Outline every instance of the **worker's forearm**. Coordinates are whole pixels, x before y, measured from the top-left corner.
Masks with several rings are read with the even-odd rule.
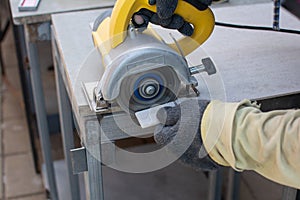
[[[293,187],[300,188],[300,120],[300,110],[273,111],[264,113],[259,110],[258,106],[250,104],[249,100],[238,103],[224,103],[217,101],[213,101],[208,107],[204,114],[202,121],[201,130],[204,145],[213,160],[222,165],[230,166],[237,170],[253,170],[272,180],[282,184],[288,185]]]

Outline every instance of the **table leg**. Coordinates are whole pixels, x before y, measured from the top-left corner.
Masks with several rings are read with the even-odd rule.
[[[30,66],[31,83],[32,85],[34,102],[36,113],[38,128],[43,156],[46,168],[48,181],[50,190],[51,199],[56,200],[58,199],[56,183],[52,157],[51,152],[51,147],[49,131],[47,121],[47,117],[44,97],[42,85],[40,68],[38,54],[37,43],[31,42],[26,37],[27,43],[27,49],[29,58]]]
[[[283,189],[282,200],[296,200],[297,194],[297,189],[292,188],[288,187],[285,186]]]
[[[38,155],[37,148],[35,142],[35,137],[38,133],[37,132],[37,127],[36,120],[34,114],[33,101],[32,92],[32,88],[30,82],[30,77],[28,68],[25,62],[27,55],[25,40],[24,33],[24,27],[22,26],[17,26],[13,25],[13,31],[15,43],[17,58],[18,62],[18,66],[22,91],[23,100],[25,105],[25,109],[26,119],[28,127],[32,152],[33,160],[36,173],[40,173],[41,171],[38,161]]]
[[[87,121],[86,124],[86,141],[85,141],[87,152],[86,151],[87,159],[88,173],[89,189],[88,193],[89,199],[93,200],[95,199],[100,200],[104,200],[103,179],[102,173],[101,156],[101,144],[99,123],[95,121]]]
[[[209,190],[208,199],[211,200],[221,200],[222,190],[222,169],[218,169],[220,170],[210,172],[209,175]]]
[[[239,198],[240,184],[240,173],[237,172],[232,169],[229,169],[228,179],[227,190],[227,194],[226,199],[229,200],[237,200],[241,198]]]
[[[58,101],[60,121],[61,130],[63,142],[64,151],[65,159],[67,166],[67,173],[69,181],[70,187],[70,196],[72,200],[79,200],[80,198],[80,193],[78,176],[77,174],[73,174],[71,157],[70,156],[70,150],[75,148],[74,142],[73,127],[72,109],[67,93],[66,89],[63,83],[63,80],[61,74],[59,70],[59,65],[55,57],[54,61],[56,82]]]

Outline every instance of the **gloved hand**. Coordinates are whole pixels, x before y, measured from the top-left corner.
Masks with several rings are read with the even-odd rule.
[[[174,14],[179,0],[148,0],[149,4],[152,5],[156,4],[157,10],[157,14],[147,9],[142,9],[133,15],[132,20],[135,27],[140,28],[147,27],[149,22],[157,25],[161,25],[163,27],[172,29],[176,29],[183,34],[187,36],[191,36],[194,30],[192,26],[181,17],[180,15]],[[189,3],[195,7],[200,10],[204,10],[211,4],[212,0],[184,0]]]
[[[161,124],[156,127],[154,134],[154,139],[156,143],[163,146],[168,144],[167,150],[172,153],[176,156],[179,155],[179,161],[185,165],[189,166],[197,170],[213,170],[218,169],[218,165],[210,158],[206,151],[204,147],[201,148],[202,144],[200,129],[201,119],[206,108],[210,101],[194,99],[189,99],[182,102],[174,107],[168,107],[162,108],[158,111],[157,116]],[[191,141],[190,145],[184,153],[180,156],[182,150],[189,140]],[[199,157],[200,149],[202,150],[201,154],[201,158]],[[169,143],[173,143],[170,146]]]

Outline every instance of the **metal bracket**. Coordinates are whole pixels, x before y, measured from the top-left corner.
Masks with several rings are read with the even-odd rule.
[[[82,173],[86,171],[88,171],[87,162],[86,152],[86,148],[84,147],[80,147],[82,148],[72,149],[70,150],[72,165],[73,170],[73,174],[78,174]]]
[[[97,87],[94,86],[98,83],[96,82],[90,82],[88,83],[82,83],[82,88],[91,110],[97,113],[110,113],[111,111],[111,104],[103,99],[103,97],[100,90],[98,93]]]
[[[101,91],[99,93],[96,87],[94,90],[94,102],[96,103],[95,108],[96,111],[106,109],[110,108],[109,107],[109,103],[105,100],[104,99],[102,94]]]

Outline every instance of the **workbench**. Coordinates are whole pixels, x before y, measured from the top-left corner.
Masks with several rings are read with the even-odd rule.
[[[14,33],[16,41],[17,53],[20,67],[24,99],[26,106],[26,111],[29,112],[35,111],[38,131],[40,138],[43,157],[46,166],[47,178],[49,185],[51,199],[58,199],[55,177],[51,152],[51,147],[49,135],[49,128],[45,106],[45,100],[42,85],[41,75],[37,43],[43,41],[50,41],[51,37],[50,32],[51,14],[67,12],[93,9],[107,7],[111,7],[115,4],[113,0],[86,0],[82,1],[64,0],[41,0],[41,1],[36,11],[23,11],[21,12],[18,10],[19,0],[10,0],[10,4],[13,21],[16,26],[14,26]],[[78,192],[75,186],[71,185],[71,193],[74,199],[78,198]],[[30,68],[25,69],[27,57],[28,57]],[[33,108],[30,107],[30,100],[33,99]],[[30,132],[35,129],[29,124]],[[73,175],[69,178],[72,179]]]
[[[125,113],[119,113],[115,115],[105,115],[98,121],[96,114],[91,111],[83,92],[81,83],[85,81],[99,81],[100,67],[87,62],[87,58],[99,56],[93,45],[90,25],[103,10],[87,11],[52,15],[52,38],[52,43],[58,93],[62,132],[66,140],[72,141],[72,120],[75,119],[83,147],[72,151],[75,172],[86,171],[86,186],[88,199],[104,199],[101,161],[106,164],[114,156],[115,150],[112,146],[114,141],[126,138],[137,137],[151,133],[152,129],[142,130],[129,122]],[[202,96],[228,101],[239,101],[243,99],[259,100],[263,107],[277,109],[274,105],[278,103],[278,99],[282,102],[288,102],[290,106],[299,107],[299,103],[295,101],[300,93],[300,81],[299,77],[300,71],[300,39],[299,35],[249,30],[230,29],[221,27],[216,27],[211,37],[202,47],[215,62],[218,73],[210,77],[203,75],[197,76],[200,91]],[[269,3],[240,6],[214,8],[216,20],[233,23],[268,26],[272,25],[273,4]],[[300,23],[298,19],[282,9],[281,17],[282,27],[300,30]],[[199,56],[196,52],[187,57],[189,62],[197,62]],[[115,125],[115,118],[123,119],[124,123]],[[84,63],[90,67],[88,71],[81,71]],[[211,194],[210,199],[219,199],[220,195]],[[211,191],[218,192],[219,188],[213,186]],[[234,199],[235,194],[231,193],[230,199]],[[295,198],[295,190],[293,194],[291,199]],[[210,179],[212,183],[218,179]],[[72,148],[72,143],[67,148]],[[106,155],[112,156],[107,159]],[[110,154],[105,153],[111,150]]]

